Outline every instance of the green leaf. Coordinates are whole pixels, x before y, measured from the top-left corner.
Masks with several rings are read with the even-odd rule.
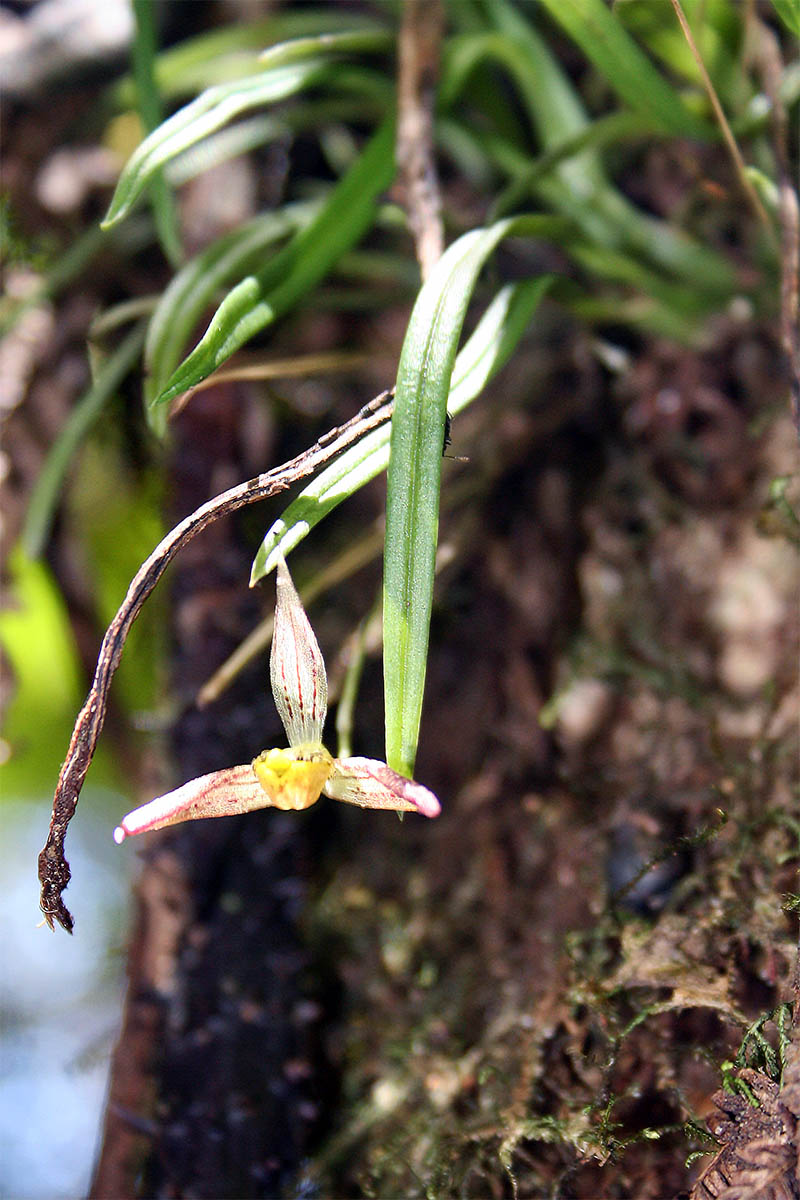
[[[237,157],[245,155],[290,134],[291,127],[284,115],[279,116],[273,113],[265,113],[241,120],[212,134],[173,159],[165,170],[165,176],[173,187],[178,187],[201,174]]]
[[[378,79],[375,72],[344,71],[334,55],[384,49],[390,42],[385,32],[353,30],[345,33],[330,33],[319,36],[300,38],[271,47],[262,56],[263,68],[256,74],[212,86],[161,124],[139,145],[123,170],[102,227],[111,227],[126,215],[150,181],[166,164],[201,140],[216,132],[241,114],[285,99],[312,84],[328,80],[335,85],[368,87],[372,78]]]
[[[724,0],[683,0],[684,14],[692,27],[698,48],[725,109],[737,109],[752,89],[746,72],[742,72],[740,55],[746,9]],[[699,100],[704,91],[702,74],[671,5],[645,5],[629,2],[616,5],[615,14],[638,44],[646,48],[654,59],[663,63],[671,74],[690,83],[695,93],[693,100]]]
[[[386,425],[372,431],[341,455],[306,486],[269,529],[253,562],[251,587],[274,569],[280,554],[287,556],[319,522],[342,502],[383,471],[388,464],[391,427]],[[486,384],[503,366],[513,352],[541,299],[553,282],[553,276],[544,276],[537,279],[504,286],[490,304],[473,333],[457,357],[453,372],[447,408],[452,417],[457,415],[481,392]]]
[[[207,377],[250,338],[280,317],[323,278],[344,253],[358,242],[374,221],[379,194],[390,184],[394,175],[394,119],[388,119],[378,130],[353,166],[333,189],[324,205],[306,227],[257,274],[248,276],[230,292],[215,314],[204,337],[173,375],[154,403],[166,403]]]
[[[722,256],[666,221],[641,212],[615,189],[607,185],[597,189],[590,197],[583,197],[563,181],[551,175],[540,179],[532,177],[530,190],[555,210],[571,218],[581,230],[584,242],[617,257],[627,257],[632,270],[646,271],[657,280],[665,272],[694,293],[706,311],[719,307],[730,295],[736,284],[736,273]],[[521,182],[535,162],[506,143],[502,144],[496,140],[488,147]],[[563,248],[574,257],[574,247],[571,239]]]
[[[789,30],[800,37],[800,0],[772,0],[773,6],[783,22]]]
[[[449,44],[443,65],[440,99],[443,109],[453,109],[476,66],[485,59],[493,59],[502,65],[517,85],[526,110],[545,149],[558,146],[583,130],[589,122],[579,96],[544,42],[515,10],[494,4],[490,10],[501,29],[483,33],[465,35]],[[556,174],[580,196],[587,197],[605,183],[599,157],[585,150],[557,164]]]
[[[125,217],[155,174],[171,160],[191,146],[229,123],[240,114],[287,98],[320,77],[327,67],[323,57],[281,67],[268,68],[258,75],[212,87],[165,121],[138,146],[123,170],[102,227],[109,228]]]
[[[219,239],[190,261],[175,275],[160,299],[149,324],[145,346],[145,365],[147,376],[145,387],[147,419],[157,433],[163,434],[166,423],[166,408],[152,408],[152,403],[163,389],[179,362],[181,354],[198,321],[221,289],[262,263],[267,249],[309,223],[319,204],[300,203],[264,214]]]
[[[300,493],[268,530],[254,559],[251,571],[250,586],[254,586],[261,579],[275,569],[280,554],[286,556],[325,516],[387,467],[389,455],[389,426],[383,426],[368,433],[317,476]]]
[[[138,109],[143,128],[149,133],[158,126],[162,118],[161,103],[154,76],[156,48],[155,7],[151,0],[133,0],[135,31],[131,51],[137,93]],[[158,170],[151,179],[149,190],[155,225],[164,254],[171,266],[175,267],[184,259],[174,198],[162,173]]]
[[[459,337],[475,283],[487,257],[505,236],[560,236],[565,232],[565,223],[549,217],[517,217],[463,235],[442,256],[420,292],[409,322],[398,369],[387,485],[386,536],[384,566],[384,678],[387,764],[407,776],[413,775],[425,679],[437,536],[442,452],[447,400]]]
[[[618,95],[634,110],[652,120],[656,127],[671,135],[708,138],[711,134],[709,126],[690,112],[677,93],[658,71],[629,35],[616,15],[603,0],[539,0],[550,15],[576,42]]]
[[[47,540],[54,513],[68,468],[79,445],[138,358],[144,341],[145,327],[143,322],[130,332],[97,373],[94,383],[75,406],[50,451],[38,479],[29,503],[22,535],[22,547],[31,558],[42,553]]]
[[[442,103],[453,108],[475,66],[485,57],[494,58],[510,73],[545,152],[539,161],[532,159],[529,151],[498,135],[474,133],[486,153],[514,178],[514,189],[526,179],[531,192],[551,208],[572,220],[589,240],[612,251],[628,250],[637,260],[643,257],[708,293],[716,301],[727,296],[734,285],[734,273],[722,257],[664,221],[643,214],[608,181],[601,158],[588,139],[582,138],[592,130],[579,95],[546,45],[519,13],[500,0],[491,0],[490,13],[500,29],[496,32],[465,36],[452,42],[444,63],[441,95]],[[565,146],[574,152],[564,158]],[[657,128],[648,117],[648,128]],[[620,121],[625,114],[614,114]]]
[[[155,75],[161,97],[174,98],[196,92],[214,84],[225,83],[255,73],[262,50],[316,35],[329,38],[331,34],[382,33],[388,38],[380,23],[364,15],[337,9],[329,5],[323,9],[314,9],[304,5],[301,11],[279,12],[257,21],[224,26],[183,41],[161,52],[156,58]],[[133,80],[126,76],[115,85],[112,92],[115,107],[130,107],[135,101]]]
[[[573,243],[570,247],[571,257],[583,266],[590,277],[601,278],[637,289],[641,305],[653,311],[660,309],[662,316],[675,322],[671,329],[662,328],[661,332],[688,342],[696,341],[702,332],[702,317],[708,313],[708,301],[702,292],[657,275],[636,257],[619,254],[612,250],[586,243]]]
[[[313,57],[321,53],[329,54],[333,52],[355,54],[373,51],[381,51],[391,48],[393,38],[389,32],[373,28],[356,30],[350,29],[344,32],[328,32],[296,38],[270,47],[264,51],[260,57],[262,62],[269,66],[282,65]]]
[[[628,140],[638,140],[652,134],[652,129],[639,115],[624,111],[617,111],[606,115],[587,125],[540,155],[523,163],[521,154],[518,159],[517,176],[496,199],[493,205],[493,212],[496,218],[507,214],[512,208],[521,202],[536,182],[554,170],[557,166],[585,149],[596,150],[609,144],[618,145]]]
[[[555,276],[548,274],[537,278],[502,287],[489,306],[472,334],[458,355],[452,373],[447,409],[451,416],[456,416],[479,394],[490,380],[509,360],[543,298],[555,281]]]

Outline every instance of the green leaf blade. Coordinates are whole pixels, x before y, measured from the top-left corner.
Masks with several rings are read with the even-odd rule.
[[[166,411],[162,408],[154,408],[153,403],[180,362],[181,354],[197,323],[222,288],[256,269],[272,246],[306,225],[316,210],[314,204],[298,203],[259,216],[249,223],[219,239],[185,264],[173,278],[160,299],[149,323],[145,348],[145,367],[147,375],[145,389],[147,419],[154,431],[163,436],[166,424]]]
[[[305,487],[268,530],[253,562],[250,584],[255,585],[275,568],[280,555],[287,556],[317,524],[342,502],[386,469],[389,459],[390,426],[386,425],[372,431],[340,456]],[[478,396],[486,384],[507,362],[544,295],[554,282],[554,276],[544,276],[537,279],[507,285],[500,289],[456,359],[447,406],[448,412],[454,417]]]
[[[127,374],[131,371],[141,352],[146,329],[143,323],[130,332],[99,370],[92,385],[76,404],[53,445],[38,478],[29,503],[21,539],[23,549],[29,558],[39,557],[45,548],[64,480],[78,448]]]
[[[437,540],[442,451],[447,401],[458,342],[472,292],[485,260],[503,238],[510,235],[557,236],[565,231],[564,222],[548,217],[519,217],[466,233],[444,253],[420,292],[409,323],[398,370],[387,485],[386,538],[384,565],[384,680],[387,764],[404,775],[413,774],[424,691]]]
[[[148,133],[157,128],[162,118],[161,101],[155,81],[156,31],[154,7],[150,0],[133,0],[135,32],[131,50],[139,113],[143,127]],[[173,194],[162,173],[157,170],[150,181],[149,194],[155,223],[162,249],[169,263],[175,268],[182,260],[183,254],[177,211]]]
[[[800,0],[772,0],[773,6],[787,28],[800,38]]]
[[[284,557],[302,541],[313,528],[342,502],[386,468],[389,457],[389,426],[385,425],[370,432],[311,481],[271,526],[261,544],[252,564],[250,586],[254,586],[275,568],[280,557]]]
[[[649,109],[615,113],[592,126],[580,96],[545,42],[519,11],[504,0],[487,0],[489,15],[497,27],[495,32],[465,35],[453,41],[443,63],[441,104],[452,106],[463,90],[473,69],[484,60],[493,61],[509,74],[544,150],[536,161],[525,149],[491,133],[478,138],[478,144],[514,179],[497,215],[528,193],[574,222],[589,240],[612,250],[626,249],[633,258],[645,257],[657,266],[709,294],[710,300],[726,297],[735,283],[734,271],[716,251],[695,241],[668,222],[644,214],[609,181],[599,151],[607,132],[638,126],[654,136],[663,131],[663,121]],[[668,89],[672,102],[685,111],[681,101],[645,58],[644,63]],[[713,130],[704,126],[705,137],[713,136]]]
[[[576,42],[626,104],[652,121],[656,127],[671,135],[708,138],[711,132],[709,125],[690,112],[677,93],[651,62],[630,36],[616,15],[603,0],[540,0],[552,18]]]
[[[136,149],[123,170],[107,213],[101,225],[104,230],[112,227],[126,216],[155,175],[169,162],[194,144],[225,126],[242,113],[288,98],[318,78],[327,66],[324,59],[317,58],[288,65],[268,68],[260,74],[210,88],[159,125]]]
[[[259,274],[246,277],[222,302],[201,341],[173,374],[154,404],[167,403],[207,377],[248,340],[290,309],[298,300],[324,278],[342,255],[359,241],[374,220],[379,196],[391,182],[394,175],[394,119],[387,119],[364,149],[360,157],[334,188],[319,212]]]

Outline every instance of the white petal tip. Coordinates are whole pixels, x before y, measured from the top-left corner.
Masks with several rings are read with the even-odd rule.
[[[429,818],[434,818],[439,816],[441,812],[441,805],[437,797],[425,788],[426,796],[415,795],[415,800],[417,807],[417,811],[422,815]]]
[[[127,834],[123,826],[117,826],[113,832],[113,839],[117,845],[121,845],[126,838]]]

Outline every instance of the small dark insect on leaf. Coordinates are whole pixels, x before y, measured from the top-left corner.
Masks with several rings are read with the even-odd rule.
[[[446,452],[452,441],[451,437],[452,417],[448,411],[445,417],[445,423],[442,453],[442,457],[446,457],[454,461],[461,462],[465,462],[470,461],[465,457],[449,455]]]

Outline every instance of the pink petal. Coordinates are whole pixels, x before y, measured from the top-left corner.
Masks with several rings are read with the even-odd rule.
[[[380,761],[357,757],[335,760],[334,772],[322,788],[329,797],[368,808],[418,812],[427,817],[437,817],[442,809],[438,798],[424,786],[399,774]]]
[[[199,777],[127,814],[114,832],[114,840],[120,845],[126,837],[192,819],[216,817],[249,811],[270,806],[270,800],[258,782],[250,764],[244,764]]]

